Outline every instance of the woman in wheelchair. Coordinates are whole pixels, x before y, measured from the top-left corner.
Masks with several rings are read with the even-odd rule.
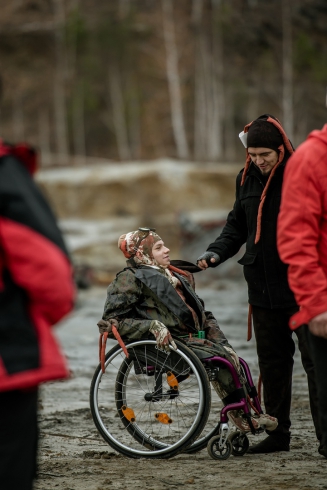
[[[236,370],[242,386],[246,385],[238,357],[221,330],[213,314],[205,309],[204,302],[197,296],[192,272],[200,271],[195,265],[182,261],[171,261],[168,249],[159,235],[153,229],[141,228],[121,236],[118,242],[118,247],[127,259],[127,267],[116,275],[116,279],[109,285],[102,320],[98,323],[100,334],[107,332],[109,337],[113,338],[113,327],[118,330],[120,337],[126,341],[133,341],[143,339],[155,339],[157,349],[169,352],[177,348],[173,338],[182,340],[201,360],[214,356],[218,356],[232,363]],[[208,370],[209,378],[214,388],[224,403],[233,401],[233,393],[236,389],[232,374],[226,367],[220,366],[213,374]],[[238,410],[228,412],[228,416],[240,431],[246,432],[254,429]],[[263,424],[266,429],[273,430],[277,425],[277,420],[267,415],[260,414],[255,418],[251,418],[255,430]]]

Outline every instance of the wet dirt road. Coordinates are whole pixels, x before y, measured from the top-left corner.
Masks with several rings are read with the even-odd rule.
[[[99,435],[90,415],[88,398],[91,379],[98,362],[98,331],[96,325],[101,316],[106,293],[105,289],[94,288],[81,292],[75,312],[57,328],[57,335],[69,360],[72,376],[69,381],[47,384],[42,388],[40,398],[40,427],[41,433],[39,467],[39,477],[35,484],[35,490],[97,490],[136,489],[157,490],[181,487],[199,489],[251,489],[256,488],[265,490],[282,489],[314,489],[327,488],[327,461],[316,452],[318,447],[310,415],[306,379],[297,351],[295,360],[292,411],[292,430],[291,451],[264,455],[246,455],[242,457],[231,457],[225,461],[213,461],[205,450],[193,455],[181,454],[170,460],[135,460],[126,458],[114,452]],[[246,289],[243,282],[229,281],[224,280],[213,288],[202,289],[197,292],[205,301],[207,309],[213,311],[230,342],[238,352],[249,364],[254,380],[258,378],[258,371],[254,339],[246,343],[247,304]],[[259,442],[264,435],[250,437],[250,443]]]

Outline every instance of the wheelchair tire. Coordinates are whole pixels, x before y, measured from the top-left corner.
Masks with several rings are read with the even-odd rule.
[[[128,359],[119,345],[110,350],[106,356],[106,372],[102,373],[100,364],[95,370],[90,389],[90,404],[93,420],[102,437],[113,449],[130,458],[170,458],[183,451],[192,444],[201,433],[206,424],[209,415],[211,403],[211,391],[206,371],[197,356],[181,342],[177,341],[178,351],[171,350],[169,354],[157,350],[155,341],[143,340],[126,344],[129,355]]]
[[[225,460],[229,458],[232,453],[232,444],[228,438],[225,443],[224,447],[220,448],[219,445],[220,436],[218,435],[219,436],[214,436],[208,443],[207,449],[210,456],[214,459],[221,460]]]
[[[232,454],[237,457],[243,456],[247,451],[249,448],[249,440],[246,434],[242,433],[238,431],[235,431],[230,434],[228,438],[230,441],[232,445]]]

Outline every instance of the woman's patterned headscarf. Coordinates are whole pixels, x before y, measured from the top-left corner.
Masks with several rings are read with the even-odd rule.
[[[151,230],[142,231],[141,229],[136,231],[130,232],[121,236],[118,241],[118,247],[123,253],[126,258],[134,258],[135,263],[139,264],[148,265],[152,265],[158,266],[158,265],[152,254],[152,249],[155,243],[162,239],[161,237]]]
[[[155,243],[163,239],[152,230],[146,230],[139,229],[139,230],[127,233],[128,234],[121,235],[118,241],[118,247],[123,253],[125,257],[129,259],[132,258],[136,264],[140,264],[148,266],[154,267],[164,274],[175,289],[179,281],[173,274],[173,271],[188,278],[188,273],[173,266],[163,267],[159,265],[152,255],[152,250]]]

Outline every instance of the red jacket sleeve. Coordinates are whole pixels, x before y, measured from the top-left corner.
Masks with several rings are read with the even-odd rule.
[[[42,317],[51,325],[57,322],[72,309],[74,294],[71,266],[67,257],[59,247],[47,238],[30,228],[20,223],[1,217],[0,222],[0,234],[1,244],[6,266],[9,270],[14,281],[17,285],[24,289],[28,296],[30,308],[33,312]]]
[[[288,272],[289,284],[295,295],[296,300],[300,307],[300,311],[291,318],[290,327],[294,329],[308,322],[317,315],[327,310],[327,214],[327,174],[326,145],[318,140],[311,138],[302,145],[288,161],[283,184],[281,208],[278,220],[278,228],[277,243],[281,259],[289,265]]]

